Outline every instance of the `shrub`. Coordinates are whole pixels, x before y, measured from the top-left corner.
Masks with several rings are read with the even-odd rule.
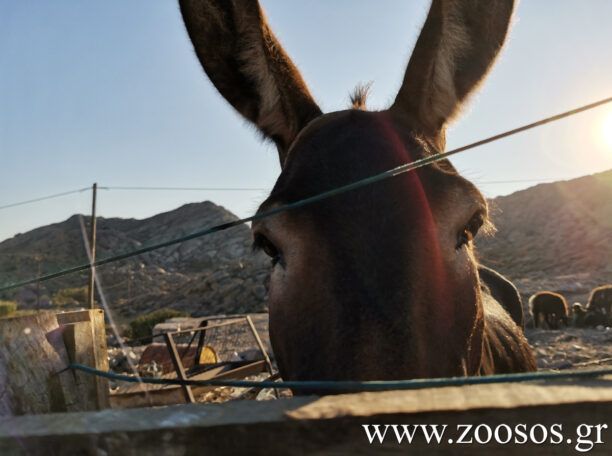
[[[6,317],[10,316],[16,312],[17,308],[17,303],[13,301],[0,301],[0,318]]]
[[[189,315],[174,309],[168,308],[163,308],[138,317],[130,323],[130,336],[134,339],[144,338],[152,335],[153,328],[156,324],[161,323],[171,318],[178,317],[184,317]]]
[[[88,289],[87,285],[82,287],[74,288],[66,288],[58,290],[53,296],[51,300],[54,306],[82,306],[86,305],[88,297]]]

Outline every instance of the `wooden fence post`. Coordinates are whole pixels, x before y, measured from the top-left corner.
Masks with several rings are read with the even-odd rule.
[[[28,414],[39,414],[70,411],[86,411],[108,407],[109,401],[108,384],[93,376],[86,378],[66,369],[70,362],[80,362],[103,370],[107,364],[106,346],[104,332],[103,313],[100,309],[86,312],[73,312],[57,315],[51,312],[42,312],[31,316],[0,319],[0,417]]]
[[[86,364],[99,370],[108,371],[109,369],[104,313],[103,309],[95,309],[93,310],[87,310],[62,313],[57,315],[58,323],[63,325],[72,323],[87,322],[91,328],[92,337],[91,352],[94,354],[89,358],[81,358],[86,362],[74,361],[82,364]],[[97,377],[92,377],[96,384],[97,394],[97,408],[100,409],[110,408],[109,385],[108,379]],[[80,356],[86,356],[83,352]]]

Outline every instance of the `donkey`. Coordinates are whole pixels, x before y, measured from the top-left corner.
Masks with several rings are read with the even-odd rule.
[[[535,328],[538,328],[544,321],[549,329],[558,329],[562,321],[567,328],[569,326],[568,315],[568,305],[566,300],[561,294],[549,291],[542,291],[536,293],[529,298],[529,306],[533,319]]]
[[[460,175],[449,161],[441,161],[424,168],[253,223],[254,246],[269,255],[272,265],[268,295],[270,336],[280,373],[285,380],[385,380],[535,371],[535,359],[520,327],[522,316],[518,294],[512,284],[494,272],[481,278],[473,244],[476,234],[489,226],[486,199],[471,182]],[[257,0],[179,0],[183,19],[198,58],[210,80],[225,99],[277,146],[282,171],[270,194],[258,210],[262,212],[445,150],[445,129],[490,68],[504,42],[514,7],[513,0],[434,0],[407,67],[403,83],[391,107],[378,113],[365,110],[365,91],[355,93],[352,108],[323,115],[296,68],[272,32]],[[507,302],[498,302],[490,290],[514,290]]]

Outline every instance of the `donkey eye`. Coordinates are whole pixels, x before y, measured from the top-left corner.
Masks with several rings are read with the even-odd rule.
[[[484,222],[484,217],[481,212],[477,212],[465,226],[458,235],[456,249],[459,249],[465,245],[469,244],[474,238],[482,226]]]
[[[273,266],[280,262],[282,258],[280,251],[276,247],[268,238],[261,234],[256,234],[253,245],[254,250],[262,250],[266,255],[270,257]]]

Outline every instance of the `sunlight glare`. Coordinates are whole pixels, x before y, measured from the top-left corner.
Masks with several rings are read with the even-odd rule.
[[[612,112],[609,112],[604,118],[602,124],[601,131],[604,142],[611,150],[612,148]]]

